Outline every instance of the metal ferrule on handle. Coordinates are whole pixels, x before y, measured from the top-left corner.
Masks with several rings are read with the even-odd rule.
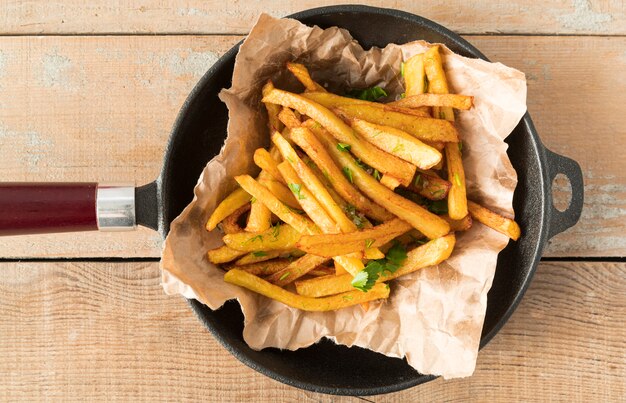
[[[110,231],[129,230],[136,228],[135,199],[135,189],[133,185],[116,185],[89,183],[0,183],[0,235],[12,235],[99,230]]]

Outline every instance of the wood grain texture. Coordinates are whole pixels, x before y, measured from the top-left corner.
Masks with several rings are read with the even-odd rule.
[[[132,401],[304,401],[356,401],[297,390],[262,376],[240,363],[221,347],[199,323],[181,298],[164,296],[159,284],[157,263],[4,263],[0,264],[0,374],[0,401],[84,401],[101,400]],[[626,397],[626,327],[626,263],[542,263],[524,300],[502,332],[480,353],[476,373],[471,378],[447,381],[439,380],[392,395],[369,397],[374,401],[511,401],[512,396],[517,401],[623,401]]]
[[[242,34],[248,32],[260,13],[265,12],[277,17],[282,17],[301,10],[330,5],[355,3],[351,1],[318,0],[280,1],[264,0],[251,2],[238,0],[229,2],[214,0],[187,0],[169,1],[147,0],[139,2],[126,0],[112,2],[104,0],[85,2],[77,0],[69,0],[61,2],[25,2],[17,0],[1,0],[0,32],[6,34],[20,34],[147,33]],[[458,0],[443,2],[435,0],[415,1],[366,0],[359,3],[368,5],[402,10],[429,18],[451,29],[464,34],[474,33],[622,34],[626,33],[626,17],[623,0],[574,0],[554,2],[532,2],[520,0],[498,0],[486,2],[469,2]]]
[[[127,37],[0,37],[0,177],[6,181],[86,181],[128,181],[140,184],[153,180],[157,176],[170,129],[181,104],[197,80],[216,59],[242,38],[238,36],[134,36]],[[546,256],[626,256],[626,172],[620,150],[626,149],[626,116],[621,112],[626,100],[626,78],[617,72],[626,71],[626,37],[517,37],[467,36],[470,40],[491,58],[527,72],[529,90],[528,106],[542,139],[550,149],[578,160],[585,172],[586,200],[581,223],[553,239],[546,252]],[[0,257],[65,256],[160,256],[160,239],[154,232],[143,230],[134,233],[110,234],[92,233],[0,238]],[[556,196],[561,200],[568,198],[564,184],[558,183]]]

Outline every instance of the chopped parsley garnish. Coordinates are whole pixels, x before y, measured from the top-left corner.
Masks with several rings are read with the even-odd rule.
[[[285,272],[284,274],[280,276],[279,281],[281,281],[288,277],[290,274],[290,272]]]
[[[442,194],[446,192],[445,191],[444,189],[440,189],[438,190],[430,193],[434,197],[438,197],[442,195]]]
[[[417,174],[414,179],[414,184],[416,187],[420,187],[419,186],[421,179],[421,174]]]
[[[455,181],[458,187],[462,186],[459,175],[457,174],[459,173],[454,173],[454,175]]]
[[[362,229],[364,225],[364,221],[363,217],[358,214],[357,213],[355,206],[351,205],[347,205],[344,210],[348,216],[356,226],[358,229]]]
[[[344,299],[342,300],[349,301],[353,300],[353,296],[351,295],[344,295],[342,298]]]
[[[376,169],[374,169],[373,175],[376,180],[380,181],[382,177],[382,176],[378,170]]]
[[[280,231],[280,221],[273,226],[272,227],[272,233],[273,241],[276,241],[278,238]]]
[[[399,142],[398,142],[394,148],[392,149],[392,153],[395,153],[403,151],[405,145]]]
[[[289,211],[293,212],[297,214],[304,214],[304,211],[302,210],[296,209],[291,207],[287,205],[284,205],[285,208],[286,206],[287,211]]]
[[[257,201],[256,197],[252,196],[250,200],[251,205],[252,204],[256,202]]]
[[[458,144],[458,148],[460,152],[461,152],[463,148],[463,144],[462,141],[459,141]]]
[[[385,258],[376,260],[369,261],[363,270],[358,273],[351,282],[352,286],[364,292],[369,291],[373,286],[381,275],[391,274],[398,270],[398,269],[407,258],[406,248],[399,243],[397,241],[388,251]]]
[[[302,186],[301,184],[291,183],[289,183],[288,186],[292,192],[296,195],[299,200],[305,199],[305,196],[301,194]]]
[[[343,171],[344,174],[350,182],[350,183],[354,183],[353,181],[353,177],[352,170],[348,167],[343,167],[342,171]]]
[[[351,145],[344,143],[338,143],[337,145],[337,149],[340,151],[347,152],[350,150],[351,146]]]
[[[370,238],[369,238],[365,240],[365,247],[368,248],[369,248],[374,244],[375,240]]]
[[[249,242],[261,241],[263,240],[263,236],[261,235],[257,235],[252,237],[251,238],[244,242],[242,243],[244,244],[251,243]]]
[[[267,253],[264,251],[256,251],[251,254],[255,257],[262,257],[267,256]]]
[[[375,102],[380,98],[385,97],[388,95],[384,89],[377,86],[365,89],[353,89],[349,91],[346,95],[349,97],[363,100]]]
[[[400,69],[400,73],[402,77],[404,77],[404,73],[405,73],[404,69],[405,63],[403,62],[401,62]]]

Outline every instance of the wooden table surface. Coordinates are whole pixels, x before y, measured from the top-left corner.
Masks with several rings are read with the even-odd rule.
[[[424,0],[419,2],[376,0],[367,4],[400,9],[430,18],[462,34],[490,58],[526,72],[528,83],[528,108],[546,147],[577,160],[583,168],[586,195],[580,224],[552,239],[522,304],[504,328],[479,355],[476,373],[468,379],[436,381],[394,394],[361,398],[341,398],[301,391],[257,374],[227,353],[197,321],[182,298],[164,296],[159,284],[158,262],[162,241],[156,233],[143,228],[131,233],[87,233],[0,238],[0,401],[47,401],[134,400],[283,401],[512,401],[622,401],[626,400],[626,109],[626,6],[623,0],[579,0],[552,2],[511,0],[477,2]],[[183,100],[201,75],[248,31],[261,11],[280,17],[296,11],[337,2],[323,1],[132,1],[74,0],[51,2],[0,0],[0,181],[102,181],[146,183],[157,177],[168,135]],[[554,190],[559,204],[567,203],[567,184],[558,182]]]

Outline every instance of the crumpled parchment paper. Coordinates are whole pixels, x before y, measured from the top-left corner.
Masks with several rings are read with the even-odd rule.
[[[194,199],[173,223],[165,244],[161,263],[164,292],[198,300],[216,310],[227,300],[237,298],[245,315],[244,339],[254,349],[273,347],[291,350],[306,347],[325,337],[348,346],[361,346],[392,357],[406,357],[409,364],[422,374],[434,374],[449,378],[469,376],[474,371],[489,290],[496,267],[497,254],[507,245],[508,238],[476,222],[468,232],[459,233],[455,250],[447,261],[437,266],[425,268],[391,283],[391,295],[388,300],[371,304],[367,313],[359,306],[324,313],[302,312],[223,281],[223,271],[207,261],[206,250],[222,245],[220,231],[207,232],[204,227],[208,218],[221,199],[236,187],[234,175],[259,172],[252,160],[254,149],[270,145],[265,112],[260,102],[262,85],[271,78],[277,87],[289,90],[302,90],[284,67],[286,61],[298,61],[308,66],[314,79],[338,93],[348,88],[384,87],[393,98],[403,92],[400,65],[402,61],[425,50],[430,45],[422,41],[365,50],[344,29],[308,27],[293,19],[277,19],[262,14],[238,52],[231,87],[219,95],[229,108],[228,137],[220,154],[207,164],[194,191]],[[475,96],[475,108],[459,113],[457,124],[464,143],[463,154],[469,196],[491,208],[513,217],[512,200],[517,178],[506,153],[507,146],[503,140],[513,129],[526,111],[526,84],[524,74],[501,64],[460,57],[444,47],[443,58],[451,92]]]

